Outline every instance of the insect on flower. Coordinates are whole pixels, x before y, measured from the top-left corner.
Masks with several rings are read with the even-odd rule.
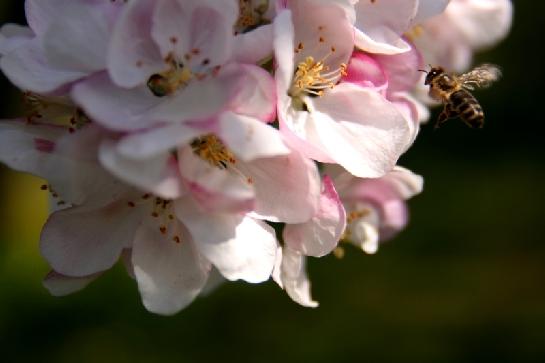
[[[488,87],[501,76],[501,71],[496,65],[488,64],[483,64],[468,72],[460,75],[448,73],[441,67],[430,67],[430,71],[419,70],[426,73],[425,84],[430,86],[429,94],[431,98],[440,101],[445,105],[437,120],[435,128],[439,127],[450,118],[459,117],[469,126],[473,128],[482,128],[484,124],[484,113],[481,106],[477,100],[469,91],[478,88],[484,88]]]

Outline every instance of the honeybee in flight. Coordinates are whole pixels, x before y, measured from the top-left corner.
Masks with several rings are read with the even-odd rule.
[[[469,91],[478,88],[484,88],[489,87],[492,83],[500,78],[501,72],[497,66],[490,64],[483,64],[468,72],[460,75],[448,73],[441,67],[431,67],[430,71],[420,70],[426,73],[425,84],[430,86],[429,93],[430,97],[444,104],[444,109],[440,114],[434,127],[437,128],[450,118],[459,117],[469,126],[473,128],[482,128],[484,124],[484,114],[481,106],[477,100]]]

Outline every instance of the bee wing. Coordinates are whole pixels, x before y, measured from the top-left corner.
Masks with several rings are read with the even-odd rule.
[[[472,70],[462,75],[458,76],[458,80],[461,82],[463,87],[472,90],[476,88],[485,88],[490,86],[494,82],[498,80],[501,76],[501,71],[498,66],[491,64],[483,64],[478,66]]]

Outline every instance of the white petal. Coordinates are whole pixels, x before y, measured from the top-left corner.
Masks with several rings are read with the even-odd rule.
[[[149,311],[160,314],[171,315],[176,313],[191,303],[200,292],[206,282],[210,266],[199,254],[194,248],[191,239],[186,235],[182,237],[181,243],[177,243],[163,236],[155,229],[148,228],[144,226],[139,229],[135,237],[132,258],[136,277],[144,305]]]
[[[355,176],[364,177],[379,177],[392,169],[400,155],[406,150],[412,141],[414,128],[410,120],[406,120],[396,107],[375,91],[345,83],[339,85],[325,96],[315,99],[313,108],[317,111],[313,113],[316,130],[320,139],[319,142],[324,145],[331,157]]]
[[[117,203],[101,209],[89,211],[81,208],[71,208],[56,212],[50,216],[42,231],[40,244],[41,252],[54,270],[62,274],[77,277],[82,277],[106,270],[113,266],[118,259],[123,249],[130,246],[137,226],[142,217],[142,210],[138,208],[131,208],[124,203]]]
[[[253,118],[235,114],[230,112],[223,112],[219,120],[219,134],[226,145],[238,158],[244,161],[248,161],[260,158],[289,154],[290,150],[286,147],[279,132],[271,126],[263,123]]]
[[[90,275],[91,276],[76,277],[68,276],[60,274],[54,271],[50,271],[43,281],[43,286],[49,291],[51,295],[56,296],[63,296],[68,295],[81,290],[98,277],[101,273]]]
[[[297,152],[291,152],[290,155],[259,159],[245,165],[244,169],[251,176],[256,195],[255,215],[270,221],[292,223],[301,223],[310,219],[317,211],[321,185],[318,170],[314,162],[305,158]]]
[[[81,71],[55,68],[47,61],[40,39],[35,38],[23,44],[4,56],[0,60],[0,65],[3,72],[9,79],[14,84],[21,89],[42,93],[52,92],[63,85],[81,78],[88,74]]]
[[[321,196],[319,209],[314,217],[307,222],[299,224],[287,224],[284,230],[283,235],[286,245],[302,254],[310,256],[320,257],[330,253],[337,245],[346,226],[346,213],[332,182],[327,176],[324,180],[324,189]]]
[[[260,221],[234,214],[203,214],[186,202],[177,202],[176,207],[176,213],[188,228],[198,249],[222,274],[227,280],[236,280],[240,279],[253,283],[263,282],[268,279],[272,272],[275,263],[277,243],[274,231],[270,226]]]
[[[142,189],[153,193],[160,197],[167,199],[171,199],[179,197],[183,191],[180,176],[177,169],[177,163],[174,157],[168,151],[148,158],[136,159],[132,159],[124,156],[118,152],[116,143],[112,140],[106,140],[100,145],[99,157],[103,166],[120,179],[126,182]]]
[[[306,271],[306,265],[304,256],[288,247],[284,247],[282,251],[282,257],[280,278],[284,289],[293,300],[303,306],[313,308],[318,307],[318,302],[312,299],[310,289],[310,283]]]

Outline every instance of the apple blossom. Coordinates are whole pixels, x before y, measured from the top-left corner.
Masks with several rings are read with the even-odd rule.
[[[422,87],[419,70],[429,61],[455,70],[467,67],[473,50],[496,43],[509,30],[512,13],[511,3],[505,0],[221,0],[129,0],[25,0],[27,26],[8,24],[0,27],[0,69],[22,92],[28,112],[17,120],[0,120],[0,163],[47,180],[42,187],[55,204],[40,236],[40,251],[51,267],[43,285],[55,296],[79,291],[120,260],[138,286],[144,306],[151,312],[172,315],[223,281],[242,280],[258,284],[272,278],[296,303],[316,308],[306,270],[307,257],[322,257],[337,249],[339,242],[351,242],[370,254],[376,252],[380,243],[404,228],[408,220],[406,200],[422,191],[423,178],[396,165],[399,157],[411,146],[430,111],[412,94]]]
[[[347,226],[342,239],[362,248],[366,253],[372,254],[376,252],[380,242],[390,238],[405,227],[408,221],[408,213],[405,201],[422,191],[423,183],[423,178],[402,167],[397,166],[390,172],[381,178],[373,179],[356,178],[349,174],[334,168],[329,168],[328,172],[334,175],[333,180],[346,210],[347,220]]]

